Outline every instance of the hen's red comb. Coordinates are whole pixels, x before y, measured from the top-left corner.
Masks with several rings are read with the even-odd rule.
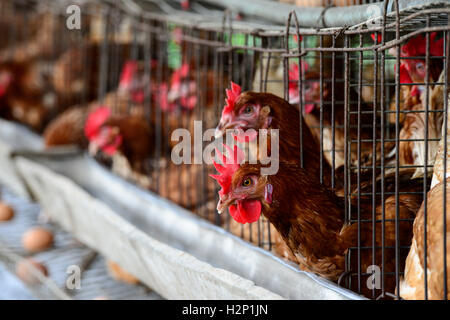
[[[137,61],[131,60],[132,61],[127,61],[124,65],[121,73],[119,85],[120,87],[124,87],[128,86],[131,82],[137,70],[138,65]]]
[[[407,69],[407,67],[405,64],[401,64],[400,67],[400,83],[403,84],[413,83],[413,81],[411,78]],[[420,95],[420,91],[419,91],[417,86],[416,85],[412,85],[410,89],[411,90],[410,93],[412,96],[418,96]]]
[[[225,100],[226,104],[223,110],[222,115],[227,114],[229,114],[233,111],[235,103],[237,100],[241,93],[241,87],[235,83],[231,82],[231,89],[226,89],[226,93],[227,97]]]
[[[239,169],[240,165],[245,158],[243,151],[235,144],[233,150],[227,145],[223,144],[227,152],[228,156],[223,155],[216,147],[216,152],[222,161],[222,165],[214,161],[213,162],[214,165],[219,174],[216,175],[210,174],[211,177],[218,181],[219,185],[221,186],[221,190],[219,191],[219,195],[222,196],[230,191],[230,189],[232,178],[235,172]]]
[[[401,84],[405,84],[412,83],[413,82],[411,78],[407,69],[407,67],[405,64],[401,63],[400,66],[400,72],[399,70],[400,78],[400,82]],[[396,70],[396,66],[394,66],[394,71]]]
[[[303,38],[301,34],[299,37],[295,34],[294,36],[293,34],[293,38],[295,42],[301,42]],[[300,41],[297,40],[300,39]]]
[[[298,84],[299,74],[299,65],[296,63],[294,63],[290,66],[289,71],[289,87],[292,88],[296,88]],[[307,71],[309,67],[308,63],[302,60],[301,63],[302,69],[302,73],[308,72]],[[293,82],[296,81],[298,82]]]
[[[13,75],[10,72],[6,71],[0,71],[0,97],[4,95],[7,91],[13,79]]]
[[[289,81],[298,80],[299,76],[299,65],[296,63],[293,63],[289,69]]]
[[[410,57],[419,56],[426,56],[426,37],[422,34],[409,40],[406,44],[401,47],[401,52],[402,56]],[[430,35],[430,56],[442,56],[444,52],[444,37],[436,40],[437,34],[438,36],[437,32],[432,32]]]
[[[188,10],[190,6],[189,1],[190,0],[182,0],[181,2],[181,6],[183,10]]]
[[[171,81],[171,85],[179,85],[181,82],[182,78],[184,78],[188,76],[189,70],[190,68],[188,63],[183,63],[181,67],[174,71],[174,72],[172,75]]]
[[[175,104],[168,101],[168,94],[169,90],[168,86],[166,82],[162,82],[156,86],[154,94],[158,102],[158,106],[165,112],[169,112],[174,110],[175,108]]]
[[[371,35],[372,40],[377,42],[375,43],[377,44],[381,43],[382,39],[382,35],[381,34],[375,35],[377,34],[373,33]]]
[[[109,108],[104,106],[101,106],[94,111],[90,113],[86,122],[85,127],[85,133],[86,137],[90,140],[94,137],[99,133],[100,128],[110,116],[111,112]]]

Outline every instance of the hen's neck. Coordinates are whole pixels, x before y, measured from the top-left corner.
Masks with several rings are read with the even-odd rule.
[[[286,105],[276,110],[276,114],[273,119],[271,127],[279,129],[279,148],[280,162],[288,162],[292,164],[300,165],[300,157],[301,151],[303,156],[303,164],[305,169],[318,179],[320,176],[320,147],[316,142],[306,122],[302,118],[302,127],[300,132],[300,113],[296,108],[290,105]],[[331,168],[324,156],[322,159],[322,171],[323,181],[326,186],[331,186]]]
[[[344,225],[344,211],[342,199],[338,198],[328,189],[317,181],[307,170],[287,165],[281,164],[277,175],[268,178],[274,189],[273,202],[269,208],[265,208],[264,214],[277,229],[293,252],[299,260],[309,260],[312,271],[321,273],[321,270],[315,270],[316,261],[336,264],[338,269],[343,268],[343,257],[352,239],[350,235],[341,235]]]

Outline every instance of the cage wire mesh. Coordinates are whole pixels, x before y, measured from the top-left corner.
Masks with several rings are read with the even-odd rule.
[[[0,41],[1,56],[19,60],[39,59],[53,75],[48,85],[54,102],[47,107],[49,114],[35,123],[13,115],[6,116],[40,130],[53,117],[65,110],[107,106],[116,114],[126,114],[145,119],[152,128],[152,157],[135,167],[100,156],[99,161],[112,166],[113,171],[166,198],[254,244],[284,257],[294,259],[275,228],[264,218],[254,223],[243,225],[236,222],[229,216],[216,214],[217,185],[207,176],[215,171],[213,167],[200,164],[174,164],[169,157],[177,143],[171,139],[174,129],[187,128],[192,142],[206,129],[215,127],[219,121],[230,81],[240,84],[243,90],[269,92],[284,98],[300,109],[301,126],[308,126],[320,148],[320,180],[343,199],[346,223],[356,225],[357,243],[346,252],[345,269],[337,283],[373,299],[405,297],[411,291],[400,283],[409,277],[404,272],[412,237],[424,267],[422,298],[448,298],[447,247],[446,183],[440,183],[442,201],[437,210],[434,198],[427,197],[433,173],[445,181],[447,146],[447,112],[449,5],[440,4],[386,14],[388,1],[384,2],[384,15],[378,20],[352,27],[321,29],[301,28],[295,13],[288,16],[285,27],[268,25],[266,29],[254,28],[251,23],[229,11],[223,12],[221,23],[208,23],[207,19],[191,20],[175,19],[165,12],[149,14],[145,11],[131,12],[123,5],[113,1],[87,3],[83,10],[83,28],[67,33],[64,12],[46,3],[44,8],[28,1],[2,2],[2,22],[7,30]],[[323,1],[323,6],[364,4],[374,1]],[[44,21],[39,33],[34,28],[23,28],[22,19],[30,25]],[[426,274],[429,265],[443,271],[439,276]],[[193,161],[196,150],[192,150],[186,157]],[[374,269],[381,273],[381,278],[374,278]],[[18,19],[9,19],[19,11]]]
[[[84,48],[80,47],[88,42],[89,33],[88,22],[79,29],[68,33],[66,25],[66,13],[62,12],[56,3],[28,1],[5,1],[1,12],[2,20],[5,26],[2,36],[0,58],[4,63],[2,67],[3,72],[10,70],[23,74],[23,78],[14,78],[15,85],[24,84],[17,91],[17,97],[13,103],[15,107],[10,111],[2,107],[2,117],[20,122],[41,133],[47,124],[57,115],[72,105],[88,101],[94,97],[84,85],[88,83],[84,77],[90,74],[81,68],[90,67],[89,61],[83,61]],[[82,21],[89,21],[88,10],[83,10]],[[78,61],[78,65],[70,65],[75,56]],[[69,65],[71,70],[67,72]]]
[[[442,140],[446,141],[446,124],[442,122],[446,117],[447,56],[448,22],[444,22],[445,8],[427,10],[407,16],[398,13],[380,22],[382,26],[372,29],[364,26],[335,30],[304,33],[295,67],[300,65],[307,70],[291,80],[291,86],[299,86],[300,103],[305,119],[319,142],[321,151],[328,163],[321,163],[321,168],[331,166],[332,188],[344,188],[346,221],[357,224],[358,244],[347,252],[346,271],[339,279],[340,284],[372,298],[405,297],[410,294],[406,286],[400,286],[405,268],[405,260],[410,248],[412,226],[418,208],[405,210],[407,201],[423,204],[421,210],[427,219],[427,196],[442,130],[444,136]],[[434,231],[440,233],[440,240],[434,249],[440,248],[441,264],[438,268],[444,273],[439,284],[435,284],[441,299],[447,297],[446,252],[446,204],[444,199],[442,212],[433,215],[441,228]],[[367,290],[366,282],[372,274],[372,265],[380,267],[381,273],[380,289]],[[424,293],[422,299],[432,295],[437,298],[436,292],[428,293],[427,275],[423,278]],[[429,237],[424,222],[424,234],[420,235],[417,221],[413,238]],[[308,37],[313,37],[315,43],[309,44]],[[441,196],[445,199],[445,182]],[[427,251],[426,239],[422,250]],[[343,185],[337,185],[335,181],[343,181]],[[372,239],[366,238],[368,229]],[[343,169],[342,179],[335,179],[341,175]],[[406,289],[402,296],[401,288]]]

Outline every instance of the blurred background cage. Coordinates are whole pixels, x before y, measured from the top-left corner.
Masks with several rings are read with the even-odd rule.
[[[59,116],[86,118],[88,112],[99,106],[107,106],[113,115],[138,117],[150,125],[151,156],[144,160],[95,154],[97,159],[125,178],[193,212],[207,220],[260,247],[285,257],[289,256],[274,227],[264,218],[252,224],[240,225],[228,215],[218,215],[215,208],[218,199],[216,183],[207,175],[214,173],[214,167],[201,164],[173,164],[170,155],[177,143],[170,138],[176,128],[187,128],[193,140],[218,124],[230,81],[237,83],[246,91],[270,92],[284,98],[301,110],[302,125],[308,125],[321,148],[320,182],[328,181],[337,194],[345,199],[345,221],[358,225],[358,244],[346,253],[346,271],[339,279],[338,284],[373,299],[405,297],[402,293],[406,257],[410,251],[414,223],[414,243],[424,257],[423,298],[448,298],[447,247],[446,182],[439,185],[442,191],[437,200],[426,197],[433,179],[445,180],[447,147],[447,77],[450,3],[437,1],[408,9],[406,1],[281,1],[307,7],[321,7],[319,27],[308,24],[297,10],[281,18],[285,24],[273,21],[270,14],[259,16],[232,7],[237,2],[211,1],[86,1],[81,3],[82,28],[68,31],[66,24],[67,3],[24,1],[2,1],[1,23],[6,25],[0,41],[0,59],[31,63],[31,69],[38,68],[44,86],[32,90],[39,103],[20,102],[2,117],[23,123],[48,138],[47,124]],[[367,22],[343,25],[345,19],[338,17],[332,26],[326,12],[341,6],[373,4],[379,14]],[[422,202],[421,221],[413,214],[403,212],[400,205],[409,201],[409,197]],[[441,284],[427,276],[427,263],[443,272]],[[381,278],[373,280],[373,269],[363,268],[367,259],[380,268]],[[373,16],[366,6],[351,8],[367,19]],[[441,296],[429,293],[429,285],[437,286]],[[368,279],[380,284],[367,291]],[[83,135],[79,147],[88,147]],[[194,120],[201,121],[202,129],[195,127]],[[442,236],[430,239],[430,233]],[[363,208],[371,204],[370,213]],[[80,116],[75,110],[85,110]],[[434,255],[431,261],[427,251]]]

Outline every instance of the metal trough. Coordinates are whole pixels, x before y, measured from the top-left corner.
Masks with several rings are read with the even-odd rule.
[[[6,185],[17,194],[28,199],[29,195],[25,187],[16,170],[16,168],[11,156],[15,151],[24,150],[32,150],[34,151],[43,150],[43,141],[38,135],[32,132],[24,126],[0,119],[0,183]]]

